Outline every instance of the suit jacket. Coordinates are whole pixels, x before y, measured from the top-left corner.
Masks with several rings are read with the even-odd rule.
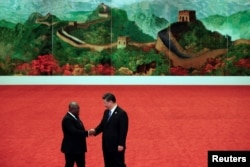
[[[109,111],[110,110],[105,110],[104,113],[103,117],[99,125],[95,128],[96,132],[96,136],[97,135],[102,132],[102,147],[103,151],[110,152],[112,152],[117,151],[118,147],[118,145],[124,146],[125,149],[126,147],[126,140],[128,129],[128,118],[127,114],[123,109],[118,106],[117,107],[108,121]]]
[[[68,112],[64,117],[62,121],[63,138],[61,146],[61,151],[64,153],[72,153],[74,154],[83,153],[87,151],[86,140],[87,135],[88,137],[88,132],[86,131],[84,126],[80,119],[76,120],[77,119],[73,118]]]

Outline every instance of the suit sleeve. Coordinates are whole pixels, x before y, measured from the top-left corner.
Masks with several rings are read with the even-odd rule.
[[[80,129],[76,128],[74,125],[73,120],[69,119],[64,119],[62,123],[62,125],[65,130],[66,131],[71,134],[76,136],[83,137],[88,137],[88,131],[87,131]]]
[[[102,132],[103,132],[104,125],[105,117],[106,110],[103,115],[103,117],[100,123],[99,124],[95,129],[96,133],[95,136],[96,136]]]
[[[126,142],[126,140],[128,129],[128,117],[126,112],[122,112],[120,117],[119,126],[120,127],[119,132],[119,145],[124,146],[125,146]]]

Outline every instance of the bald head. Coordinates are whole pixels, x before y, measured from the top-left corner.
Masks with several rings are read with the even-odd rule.
[[[79,107],[78,103],[74,101],[73,101],[69,103],[69,109],[74,108],[75,108]]]
[[[78,103],[74,101],[73,101],[69,103],[69,111],[76,116],[80,115],[79,114],[79,110],[80,108]]]

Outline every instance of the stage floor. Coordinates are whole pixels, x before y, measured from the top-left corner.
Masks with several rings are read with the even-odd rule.
[[[157,166],[161,167],[165,166],[174,167],[203,167],[207,166],[207,150],[250,150],[250,109],[249,105],[250,97],[250,86],[138,86],[58,86],[55,85],[51,86],[0,86],[1,99],[0,125],[0,132],[1,136],[0,143],[0,167],[60,167],[64,166],[64,156],[60,151],[60,147],[62,138],[61,121],[67,111],[69,101],[75,101],[79,102],[81,108],[80,117],[84,123],[86,129],[95,127],[99,122],[102,117],[104,108],[101,96],[107,92],[111,92],[116,95],[118,104],[127,111],[129,118],[129,130],[127,139],[126,162],[128,167],[150,167]],[[94,137],[89,137],[87,140],[88,151],[86,155],[86,167],[99,167],[103,166],[103,162],[101,146],[101,135]]]

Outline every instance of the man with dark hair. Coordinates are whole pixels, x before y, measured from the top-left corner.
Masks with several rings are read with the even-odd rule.
[[[65,155],[65,167],[73,167],[75,162],[77,165],[77,167],[85,167],[85,152],[87,152],[86,139],[88,135],[88,131],[86,131],[82,122],[79,118],[80,107],[79,106],[77,102],[71,102],[69,105],[69,110],[62,120],[63,139],[62,141],[61,150]]]
[[[128,130],[128,118],[127,114],[122,108],[117,105],[116,101],[116,97],[111,93],[107,93],[102,97],[103,101],[106,108],[104,112],[102,120],[96,128],[89,131],[90,135],[95,135],[95,136],[101,133],[102,131],[102,147],[104,159],[105,167],[126,167],[125,160],[126,139]]]

